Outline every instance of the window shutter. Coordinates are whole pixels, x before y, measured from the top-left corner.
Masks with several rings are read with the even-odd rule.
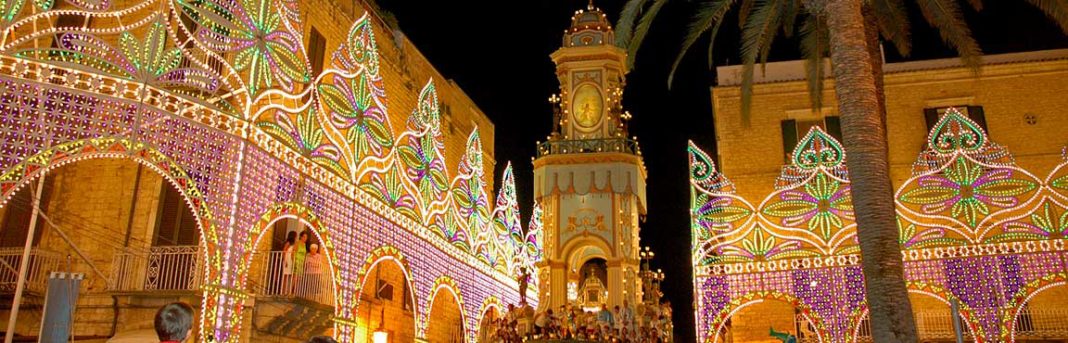
[[[789,162],[789,156],[797,145],[798,139],[796,128],[796,120],[790,119],[781,121],[781,126],[783,141],[783,150],[784,162]]]
[[[924,108],[924,115],[926,124],[927,132],[930,132],[937,123],[940,118],[937,108]]]
[[[176,229],[179,219],[178,208],[179,204],[176,192],[172,190],[172,186],[165,180],[161,186],[159,210],[157,212],[157,233],[155,239],[155,246],[170,246],[177,245]]]
[[[825,131],[830,135],[840,142],[842,142],[842,134],[840,120],[840,116],[828,116],[824,118],[825,126]]]
[[[324,62],[326,43],[325,37],[312,26],[310,34],[308,47],[309,51],[309,57],[312,69],[312,78],[319,76],[322,73]]]
[[[284,247],[287,234],[288,234],[288,227],[286,219],[276,220],[273,226],[272,230],[271,251],[282,251]]]
[[[967,106],[968,116],[971,120],[980,126],[983,130],[989,134],[989,129],[985,118],[985,114],[982,106]]]

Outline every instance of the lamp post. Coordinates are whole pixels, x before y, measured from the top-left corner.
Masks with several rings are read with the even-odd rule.
[[[385,330],[384,325],[384,307],[381,311],[381,315],[379,325],[377,329],[373,332],[372,337],[372,343],[389,343],[389,333]]]

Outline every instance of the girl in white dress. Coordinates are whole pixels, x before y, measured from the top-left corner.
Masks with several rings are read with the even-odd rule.
[[[291,294],[293,291],[293,282],[294,262],[293,258],[297,234],[294,230],[290,232],[289,231],[283,248],[283,280],[282,284],[283,290],[283,294]]]

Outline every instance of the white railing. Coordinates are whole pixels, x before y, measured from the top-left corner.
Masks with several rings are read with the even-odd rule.
[[[257,259],[264,268],[263,275],[260,283],[252,285],[252,289],[259,295],[266,296],[297,297],[330,306],[334,305],[333,290],[329,267],[325,261],[325,256],[319,253],[317,258],[307,258],[303,267],[303,271],[295,270],[292,275],[286,275],[285,270],[285,260],[284,253],[280,251],[272,251],[266,254],[258,254]]]
[[[1037,309],[1031,308],[1025,306],[1020,312],[1017,317],[1014,329],[1016,337],[1032,339],[1061,339],[1068,338],[1068,308],[1041,308]]]
[[[26,291],[43,293],[47,286],[48,274],[53,271],[61,271],[63,264],[63,256],[59,253],[34,248],[30,250],[26,287]],[[17,286],[20,265],[22,260],[23,248],[0,248],[0,292],[14,292]]]
[[[198,291],[202,282],[203,260],[197,246],[168,246],[166,247],[152,247],[146,252],[125,251],[117,253],[114,259],[111,288],[116,291]]]

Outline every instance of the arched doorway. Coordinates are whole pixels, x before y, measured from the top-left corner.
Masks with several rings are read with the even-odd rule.
[[[252,340],[259,341],[294,339],[300,340],[310,337],[321,335],[333,336],[334,323],[331,319],[335,316],[337,308],[333,248],[326,230],[307,207],[294,203],[282,203],[273,206],[249,232],[256,235],[254,250],[243,264],[243,272],[247,275],[246,288],[258,298],[252,321]]]
[[[478,336],[477,342],[482,343],[486,343],[497,342],[495,335],[497,328],[497,322],[503,315],[499,306],[500,305],[494,303],[484,307],[485,308],[481,315],[481,320],[479,321]]]
[[[447,283],[438,282],[433,292],[430,301],[430,310],[427,317],[427,324],[426,337],[429,342],[452,343],[457,343],[466,342],[466,336],[464,324],[464,319],[462,306],[457,294],[457,290],[454,286]]]
[[[812,319],[803,315],[801,310],[788,301],[776,299],[756,299],[737,308],[733,315],[726,321],[720,334],[718,342],[744,342],[777,343],[782,341],[771,335],[769,329],[779,333],[793,335],[800,342],[818,342],[816,326]]]
[[[359,342],[370,342],[374,331],[387,331],[390,342],[414,342],[416,337],[416,304],[413,291],[411,287],[410,271],[404,258],[392,247],[382,247],[371,253],[376,257],[370,265],[365,267],[364,277],[357,305],[355,339]]]
[[[66,272],[85,275],[79,286],[73,329],[75,336],[114,337],[133,332],[151,330],[155,308],[171,301],[182,301],[192,304],[199,314],[205,265],[201,221],[186,194],[170,176],[161,174],[155,166],[138,160],[107,155],[86,157],[109,157],[59,161],[56,166],[23,183],[22,188],[10,194],[0,211],[0,259],[13,268],[0,268],[0,291],[13,295],[25,241],[30,231],[34,231],[26,285],[19,312],[16,333],[23,336],[37,336],[43,313],[41,309],[50,272]],[[5,323],[10,313],[4,310]]]
[[[585,309],[592,312],[599,311],[602,306],[605,306],[608,298],[608,278],[607,261],[599,257],[589,259],[582,263],[578,269],[574,278],[569,281],[569,300],[577,302]]]

